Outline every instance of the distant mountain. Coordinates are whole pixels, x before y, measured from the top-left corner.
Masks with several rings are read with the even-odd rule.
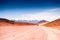
[[[3,22],[9,23],[13,23],[14,21],[4,18],[0,18],[0,23]]]
[[[20,22],[11,20],[4,18],[0,18],[0,26],[7,26],[11,25],[9,26],[14,25],[18,25],[16,26],[25,25],[36,25],[36,24],[25,22]]]
[[[53,21],[49,22],[46,24],[43,25],[45,26],[52,27],[56,26],[60,26],[60,18],[58,19],[57,19]]]
[[[44,23],[49,21],[43,20],[42,20],[38,22],[39,24]]]
[[[39,21],[37,20],[13,20],[16,22],[22,22],[33,23],[37,23]]]

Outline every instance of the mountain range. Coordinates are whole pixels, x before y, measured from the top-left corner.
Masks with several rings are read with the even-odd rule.
[[[56,26],[60,26],[60,18],[52,21],[51,22],[44,20],[39,20],[41,21],[35,20],[30,20],[32,21],[28,20],[30,21],[24,20],[17,20],[13,21],[15,20],[11,20],[4,18],[0,18],[0,26],[9,26],[13,25],[14,27],[14,25],[18,26],[25,25],[36,25],[44,23],[45,23],[47,24],[43,24],[43,26],[52,27]],[[48,23],[46,23],[46,22],[47,22]]]

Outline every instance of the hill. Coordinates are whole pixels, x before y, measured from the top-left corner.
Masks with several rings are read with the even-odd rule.
[[[53,21],[49,22],[43,25],[46,26],[51,27],[49,26],[53,27],[56,26],[60,26],[60,18],[58,19],[57,19]]]

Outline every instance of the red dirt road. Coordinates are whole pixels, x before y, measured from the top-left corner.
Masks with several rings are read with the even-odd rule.
[[[49,28],[42,26],[14,26],[16,27],[10,26],[9,27],[7,26],[3,27],[0,27],[0,40],[60,40],[60,30]]]

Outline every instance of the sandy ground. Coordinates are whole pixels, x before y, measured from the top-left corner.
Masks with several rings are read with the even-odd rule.
[[[0,40],[60,40],[60,30],[54,28],[50,28],[39,25],[40,26],[13,26],[15,27],[11,26],[4,26],[6,27],[2,26],[4,27],[0,27]]]

